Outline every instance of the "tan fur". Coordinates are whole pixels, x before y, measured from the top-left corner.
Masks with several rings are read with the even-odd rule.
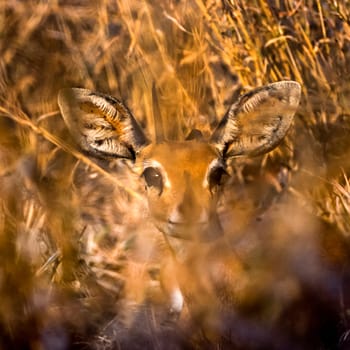
[[[171,236],[173,234],[168,222],[172,214],[178,212],[179,227],[174,227],[174,231],[184,229],[199,222],[202,215],[209,217],[211,205],[215,198],[209,191],[207,180],[208,166],[217,158],[217,154],[214,148],[208,144],[194,141],[186,142],[172,142],[149,146],[140,155],[140,160],[142,169],[149,164],[159,164],[166,178],[162,195],[158,195],[157,191],[151,188],[147,191],[150,213],[157,227],[163,232]],[[185,198],[190,203],[184,203],[185,191],[187,187],[191,188],[191,194]],[[185,205],[182,211],[178,208],[182,205]],[[164,163],[164,159],[172,160]]]

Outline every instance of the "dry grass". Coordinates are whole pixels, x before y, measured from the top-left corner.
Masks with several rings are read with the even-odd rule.
[[[0,0],[0,11],[0,348],[12,349],[119,348],[210,348],[253,349],[292,348],[345,349],[348,345],[350,300],[348,296],[350,279],[349,261],[350,211],[350,6],[349,0],[221,0],[168,0],[32,1]],[[188,319],[177,326],[164,320],[162,304],[135,309],[135,301],[143,300],[146,292],[162,298],[157,280],[158,260],[148,245],[153,236],[152,226],[144,223],[144,192],[126,163],[98,164],[79,153],[73,145],[58,111],[57,92],[62,87],[79,86],[107,93],[122,98],[152,136],[154,131],[151,89],[154,82],[160,94],[160,109],[167,126],[168,139],[185,136],[192,128],[198,128],[208,135],[230,104],[243,91],[284,78],[296,80],[303,85],[303,97],[294,128],[282,146],[263,158],[247,160],[235,164],[235,176],[226,192],[220,211],[227,227],[239,227],[242,232],[270,232],[247,255],[253,270],[243,275],[237,274],[237,285],[246,280],[236,312],[213,316],[213,322],[200,327]],[[263,214],[273,204],[278,214],[259,225],[247,209],[248,205]],[[153,281],[140,279],[145,268],[152,270]],[[319,256],[326,257],[327,273],[322,270]],[[238,252],[251,238],[255,243],[253,234],[246,241],[236,244]],[[226,327],[217,327],[218,318]]]

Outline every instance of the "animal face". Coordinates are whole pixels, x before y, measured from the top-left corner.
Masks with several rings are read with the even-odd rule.
[[[59,94],[58,102],[64,119],[70,131],[82,149],[96,157],[105,158],[126,158],[133,161],[146,186],[150,214],[156,226],[163,234],[173,237],[203,241],[214,239],[223,233],[215,210],[222,179],[226,172],[226,163],[231,157],[259,155],[268,152],[277,146],[285,135],[291,124],[300,99],[300,85],[292,81],[281,81],[254,90],[242,96],[236,103],[231,106],[208,140],[168,141],[157,137],[155,142],[149,140],[128,108],[119,100],[109,96],[84,89],[74,88],[62,89]]]
[[[61,90],[58,97],[58,102],[64,119],[71,133],[84,152],[100,158],[125,158],[131,160],[135,170],[140,176],[145,186],[148,200],[149,214],[158,230],[162,232],[168,247],[168,254],[165,254],[161,273],[162,287],[169,298],[171,311],[180,314],[184,302],[182,287],[188,287],[188,282],[198,266],[203,266],[201,260],[186,264],[188,257],[187,247],[198,242],[212,241],[222,235],[222,229],[216,211],[216,207],[223,179],[226,175],[226,162],[234,157],[259,155],[268,152],[277,146],[285,135],[291,124],[300,99],[300,85],[292,81],[281,81],[254,90],[242,96],[236,103],[231,106],[208,140],[194,140],[168,141],[158,134],[154,141],[149,140],[128,108],[120,101],[112,97],[84,89],[72,88]],[[221,276],[235,276],[231,279],[224,277],[223,280],[235,280],[237,275],[232,267],[237,265],[234,256],[228,255],[228,263],[223,262],[209,263],[210,271],[215,270],[214,280]],[[193,290],[203,290],[200,283]],[[203,263],[207,261],[205,253]]]
[[[213,146],[207,143],[195,141],[185,141],[183,142],[169,142],[151,146],[142,153],[142,175],[144,179],[147,192],[150,213],[158,229],[167,235],[181,238],[199,240],[207,240],[221,234],[221,228],[218,221],[215,209],[222,178],[225,173],[225,164]]]

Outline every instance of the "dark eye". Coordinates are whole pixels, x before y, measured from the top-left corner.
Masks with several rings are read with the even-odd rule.
[[[163,179],[159,169],[151,167],[149,167],[145,169],[142,175],[146,181],[147,187],[153,187],[159,190],[159,195],[162,193],[163,189]]]
[[[224,167],[220,166],[219,166],[212,168],[209,174],[208,181],[210,191],[213,192],[218,189],[218,187],[222,185],[223,181],[223,177],[228,174],[227,173]]]

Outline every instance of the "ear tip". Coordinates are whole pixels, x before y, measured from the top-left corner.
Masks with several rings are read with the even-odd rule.
[[[291,80],[282,80],[284,81],[279,81],[268,85],[267,87],[276,91],[278,95],[284,96],[285,101],[289,104],[290,107],[295,109],[298,107],[300,100],[302,87],[301,89],[301,84],[295,81]]]
[[[286,82],[288,85],[290,89],[291,90],[296,94],[294,95],[299,95],[300,97],[301,93],[301,84],[295,81],[289,80],[290,81],[286,81]]]
[[[289,81],[290,91],[291,102],[297,109],[297,105],[298,107],[300,101],[302,88],[301,86],[302,85],[295,81]]]
[[[296,81],[290,80],[282,80],[284,81],[280,81],[270,84],[271,85],[276,85],[277,88],[286,90],[286,91],[295,96],[300,96],[301,94],[301,84]]]
[[[59,105],[67,101],[74,100],[76,100],[85,96],[86,96],[91,93],[91,91],[87,89],[73,87],[67,87],[59,90],[57,96]]]

